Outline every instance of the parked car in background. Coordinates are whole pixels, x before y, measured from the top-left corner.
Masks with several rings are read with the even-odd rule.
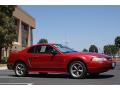
[[[14,71],[16,75],[22,77],[20,76],[25,76],[31,72],[46,73],[44,74],[53,73],[63,73],[68,74],[73,78],[86,78],[84,77],[88,74],[93,75],[98,75],[103,72],[105,72],[109,70],[114,68],[115,66],[115,62],[113,62],[111,57],[103,54],[94,53],[84,52],[79,52],[75,51],[68,47],[64,46],[60,44],[37,44],[39,45],[34,45],[25,49],[21,51],[16,51],[11,53],[7,61],[7,66],[9,70],[14,70]]]

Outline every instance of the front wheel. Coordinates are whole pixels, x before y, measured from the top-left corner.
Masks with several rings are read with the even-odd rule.
[[[15,64],[14,73],[15,71],[16,76],[23,77],[21,76],[26,76],[28,72],[27,73],[27,68],[25,64],[21,62],[19,62]]]
[[[87,70],[85,64],[83,62],[79,61],[76,61],[72,62],[69,66],[69,73],[71,77],[76,79],[81,78],[79,79],[84,78],[85,78],[86,74],[87,74]]]

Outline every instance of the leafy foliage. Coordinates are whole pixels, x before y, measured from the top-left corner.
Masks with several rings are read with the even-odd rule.
[[[115,38],[115,43],[116,47],[118,47],[119,51],[118,49],[118,54],[120,57],[120,36],[118,36]]]
[[[15,21],[13,15],[14,9],[15,11],[15,6],[7,5],[1,5],[0,8],[0,60],[1,58],[1,52],[2,48],[6,48],[6,49],[11,46],[12,46],[12,42],[15,40],[16,36],[16,27],[15,29],[16,25],[15,27]]]
[[[97,46],[93,45],[91,45],[89,49],[89,52],[94,52],[98,53],[98,49]]]
[[[83,52],[87,52],[89,51],[85,48],[84,47]]]
[[[48,43],[48,40],[43,38],[39,40],[38,44],[44,43]]]
[[[120,47],[120,36],[117,36],[115,39],[115,44],[119,49]]]
[[[115,55],[118,51],[119,50],[118,47],[117,47],[114,45],[105,45],[103,49],[104,49],[104,53],[108,55],[110,55],[114,57]]]

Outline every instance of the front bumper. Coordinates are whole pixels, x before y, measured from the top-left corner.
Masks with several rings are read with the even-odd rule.
[[[91,73],[101,73],[107,71],[111,69],[114,69],[116,65],[116,62],[110,61],[103,61],[99,62],[95,61],[97,62],[93,61],[92,61],[88,68],[88,72]]]

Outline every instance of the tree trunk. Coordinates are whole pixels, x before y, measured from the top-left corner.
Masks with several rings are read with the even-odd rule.
[[[6,51],[6,59],[7,57],[7,49]]]
[[[6,62],[8,55],[7,53],[8,49],[6,47],[5,51],[6,53],[6,57],[5,62]]]
[[[0,48],[0,61],[1,63],[2,55],[2,48]]]
[[[120,57],[120,47],[118,53],[119,59]]]

